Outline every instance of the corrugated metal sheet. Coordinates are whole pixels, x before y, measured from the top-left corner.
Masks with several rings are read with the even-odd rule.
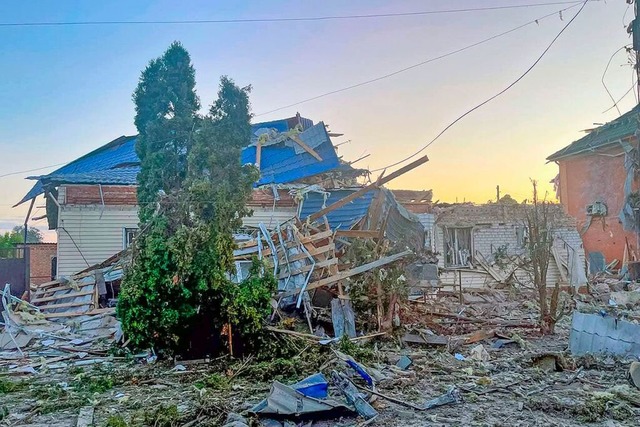
[[[137,176],[140,170],[139,166],[132,167],[118,168],[84,173],[66,174],[52,174],[47,176],[46,181],[54,183],[61,182],[68,184],[92,184],[115,185],[137,185]]]
[[[419,250],[424,247],[425,231],[424,227],[420,222],[417,216],[409,211],[403,206],[397,202],[392,192],[386,188],[382,188],[385,198],[385,206],[382,217],[379,219],[383,222],[386,216],[387,223],[385,230],[385,236],[392,241],[397,242],[401,242],[413,249]],[[379,228],[382,224],[377,224],[374,228]]]
[[[609,316],[603,316],[596,314],[587,314],[574,312],[572,322],[572,327],[569,342],[569,346],[571,353],[575,355],[594,354],[608,354],[626,356],[640,356],[640,325],[634,324],[623,320],[619,320]]]
[[[366,215],[371,203],[377,192],[373,190],[366,193],[361,197],[327,214],[327,218],[332,229],[337,229],[346,230],[351,228]],[[300,213],[300,217],[302,221],[310,215],[342,199],[358,190],[350,189],[341,189],[339,190],[330,190],[328,198],[325,200],[324,195],[320,193],[307,193],[303,199]]]
[[[101,262],[122,250],[124,245],[124,228],[138,228],[137,208],[133,207],[69,206],[62,206],[60,210],[58,236],[58,276],[69,276],[90,266]]]
[[[307,177],[313,176],[337,168],[340,164],[337,155],[325,127],[321,122],[298,135],[301,140],[309,145],[314,146],[317,153],[323,160],[319,161],[309,153],[305,152],[296,155],[296,149],[284,143],[262,147],[261,152],[261,162],[260,167],[261,177],[257,185],[288,183]],[[256,164],[256,146],[250,146],[242,150],[241,164]]]

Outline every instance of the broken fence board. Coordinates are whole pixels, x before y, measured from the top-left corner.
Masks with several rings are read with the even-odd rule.
[[[401,259],[413,253],[412,251],[407,250],[400,253],[389,256],[370,263],[365,264],[346,271],[344,271],[334,275],[309,284],[305,289],[306,292],[320,287],[329,285],[345,279],[391,263]],[[283,297],[294,295],[296,295],[300,292],[300,288],[281,295]]]

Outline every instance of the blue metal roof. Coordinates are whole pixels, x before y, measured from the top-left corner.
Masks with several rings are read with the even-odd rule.
[[[362,196],[343,206],[328,213],[327,218],[331,229],[349,230],[366,215],[377,190],[371,190]],[[310,215],[319,211],[325,207],[330,205],[340,200],[358,190],[359,189],[341,189],[331,191],[327,199],[324,198],[324,194],[315,192],[307,193],[303,200],[299,218],[303,220]]]
[[[313,125],[313,121],[298,115],[290,118],[253,124],[252,129],[254,133],[260,129],[275,129],[280,132],[285,132],[300,124],[305,131],[299,135],[303,141],[313,147],[323,160],[319,161],[307,153],[296,154],[294,148],[279,144],[262,148],[262,158],[261,162],[262,178],[256,185],[271,183],[283,183],[318,174],[339,166],[339,161],[323,124]],[[44,192],[44,184],[49,183],[58,184],[62,183],[120,185],[135,185],[140,162],[135,150],[137,136],[122,136],[47,175],[27,177],[38,181],[16,206],[37,196]],[[255,147],[247,147],[242,154],[242,164],[255,163]]]
[[[70,184],[90,184],[133,185],[137,185],[137,176],[140,171],[140,166],[125,167],[84,173],[68,174],[63,174],[59,175],[53,174],[47,175],[42,181],[46,183],[53,183],[62,182]]]
[[[61,181],[64,175],[71,175],[92,173],[114,169],[113,174],[115,178],[122,169],[115,169],[114,168],[139,164],[139,160],[135,150],[136,136],[122,136],[107,144],[54,171],[50,174],[36,177],[30,177],[27,179],[37,179],[38,181],[22,200],[17,204],[19,204],[38,196],[44,192],[43,182],[52,176],[56,176]],[[112,183],[106,181],[101,184],[107,184]]]
[[[340,166],[339,160],[325,127],[324,123],[320,122],[297,136],[308,145],[313,147],[322,160],[318,161],[315,157],[306,152],[296,154],[296,148],[283,143],[261,147],[261,162],[260,167],[261,177],[256,185],[275,184],[293,182],[302,178],[313,176],[336,168]],[[241,159],[242,164],[254,164],[256,160],[256,146],[250,146],[243,149]]]

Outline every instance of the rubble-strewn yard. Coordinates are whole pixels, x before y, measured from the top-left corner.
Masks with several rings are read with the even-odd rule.
[[[241,413],[249,423],[258,421],[245,413],[267,396],[273,381],[292,384],[313,373],[322,372],[329,379],[332,370],[353,374],[353,383],[367,387],[339,357],[349,353],[374,378],[378,395],[372,404],[379,414],[371,423],[382,426],[475,425],[480,426],[580,426],[636,426],[640,412],[640,392],[626,379],[630,361],[608,356],[573,357],[567,350],[571,318],[566,316],[559,324],[556,335],[540,337],[535,327],[536,309],[527,296],[493,291],[477,294],[465,294],[463,303],[451,296],[406,303],[400,312],[405,325],[391,335],[349,342],[345,340],[324,345],[298,331],[299,336],[271,331],[275,345],[273,354],[290,354],[286,357],[232,359],[228,357],[207,361],[158,361],[149,353],[133,355],[118,345],[109,348],[96,342],[82,351],[66,350],[63,356],[53,356],[52,348],[61,347],[59,340],[44,336],[34,340],[23,359],[6,351],[1,354],[0,390],[4,425],[59,426],[93,425],[100,426],[173,426],[224,425],[229,413]],[[446,392],[453,386],[457,388],[465,402],[422,411],[412,408]],[[354,415],[337,417],[331,414],[322,422],[313,414],[294,425],[365,425],[365,420]],[[604,307],[596,297],[580,295],[576,297],[580,310],[596,312]],[[619,307],[608,314],[637,319],[637,312]],[[338,400],[344,399],[329,380],[331,395]],[[408,368],[397,367],[401,358]],[[294,328],[290,323],[275,328]],[[392,403],[387,397],[407,404]]]

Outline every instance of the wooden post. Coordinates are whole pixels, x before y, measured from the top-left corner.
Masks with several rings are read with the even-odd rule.
[[[259,137],[258,140],[256,147],[256,157],[255,162],[258,169],[259,171],[261,168],[261,151],[262,143]]]

